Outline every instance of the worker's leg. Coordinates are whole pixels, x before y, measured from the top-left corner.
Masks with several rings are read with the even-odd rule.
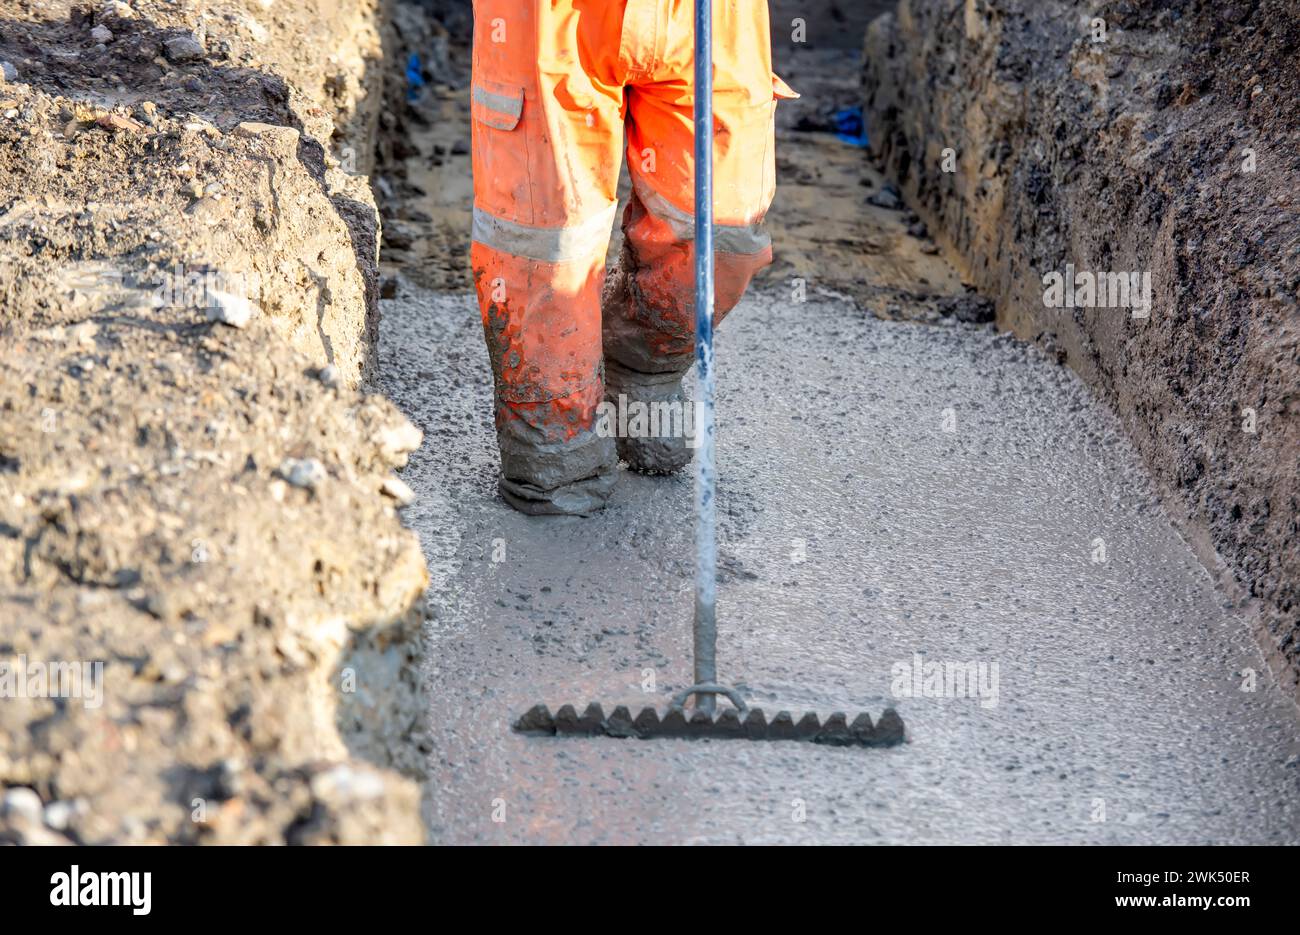
[[[602,506],[612,490],[618,466],[613,441],[594,432],[595,414],[603,393],[599,301],[608,239],[614,218],[619,151],[622,140],[622,90],[608,74],[604,17],[577,12],[578,0],[523,4],[514,0],[475,0],[472,96],[474,209],[471,261],[495,383],[495,418],[502,463],[501,493],[513,506],[530,513],[588,513]]]
[[[611,272],[604,296],[604,340],[608,394],[624,393],[632,401],[680,400],[680,379],[694,360],[694,244],[693,3],[664,0],[663,30],[653,71],[640,77],[629,75],[628,163],[635,191],[623,217],[624,244],[618,268]],[[776,97],[793,95],[771,71],[770,40],[766,2],[714,4],[714,178],[716,323],[736,305],[754,274],[771,262],[771,245],[761,226],[775,189],[774,124]],[[619,452],[633,468],[653,472],[675,471],[689,461],[691,450],[681,439],[620,439]]]

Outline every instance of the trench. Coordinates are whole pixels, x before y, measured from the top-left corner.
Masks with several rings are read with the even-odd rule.
[[[1266,157],[1250,178],[1212,155],[1223,139],[1263,139],[1288,153],[1297,77],[1272,50],[1296,46],[1282,0],[1235,6],[1230,30],[1199,9],[1173,24],[1158,0],[1120,4],[1111,61],[1069,41],[1070,4],[975,5],[920,0],[860,41],[880,2],[771,0],[776,71],[804,97],[776,108],[778,195],[768,220],[777,256],[720,331],[720,671],[764,708],[902,713],[909,740],[891,751],[685,742],[549,741],[512,735],[510,720],[537,702],[645,706],[690,682],[691,480],[623,475],[609,510],[588,520],[523,518],[497,499],[490,377],[467,269],[470,203],[467,0],[88,4],[51,0],[5,12],[0,40],[0,652],[34,659],[106,659],[103,704],[0,704],[0,843],[1021,843],[1296,843],[1300,737],[1292,697],[1262,659],[1242,602],[1219,588],[1198,557],[1219,551],[1274,618],[1266,637],[1294,657],[1294,358],[1283,326],[1294,264],[1266,262],[1284,240],[1295,161]],[[1110,237],[1114,217],[1169,208],[1160,248],[1214,314],[1168,308],[1154,331],[1135,337],[1106,319],[1046,320],[1023,298],[1036,279],[1006,269],[1055,259],[1076,215],[1081,246],[1139,269],[1153,245],[1142,223]],[[176,269],[262,278],[258,314],[196,296],[153,304],[157,279]],[[965,166],[969,184],[920,172],[936,139],[970,131],[993,158]],[[1055,126],[1052,109],[1006,110],[1005,78],[1020,75],[1093,122]],[[1005,143],[1032,127],[1087,184],[1052,188],[1033,141],[1017,164]],[[868,102],[867,135],[884,148],[888,179],[861,147],[862,66],[887,93]],[[1260,399],[1261,433],[1242,432],[1224,399]],[[1111,94],[1145,105],[1145,130],[1102,106]],[[1200,383],[1188,347],[1214,355],[1213,379]],[[1178,534],[1191,505],[1209,525],[1201,538]],[[1155,164],[1167,191],[1131,199]],[[1184,164],[1173,136],[1212,142]]]
[[[423,670],[431,711],[427,828],[434,843],[1294,843],[1300,836],[1293,775],[1300,744],[1294,705],[1269,675],[1249,631],[1181,537],[1114,414],[1055,358],[996,329],[991,302],[961,278],[961,258],[932,236],[858,147],[836,135],[838,114],[860,102],[858,41],[831,3],[799,6],[818,40],[804,46],[777,40],[777,70],[805,98],[778,111],[778,194],[769,219],[778,256],[720,332],[721,666],[760,704],[822,711],[899,709],[909,729],[904,747],[868,753],[768,745],[536,740],[511,735],[510,720],[535,702],[645,705],[690,682],[690,479],[649,479],[622,472],[619,492],[603,516],[586,520],[522,518],[496,499],[489,373],[467,271],[470,199],[467,20],[462,4],[399,7],[398,61],[418,53],[421,87],[382,116],[375,184],[385,222],[376,387],[426,432],[403,476],[418,496],[402,515],[419,534],[430,572]],[[942,673],[965,665],[980,673],[985,691],[944,683]],[[799,14],[775,3],[774,22]]]

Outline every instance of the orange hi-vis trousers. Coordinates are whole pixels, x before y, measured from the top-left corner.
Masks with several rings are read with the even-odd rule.
[[[502,454],[502,490],[510,499],[544,506],[537,512],[585,512],[601,504],[612,487],[617,461],[612,442],[594,433],[596,408],[603,398],[603,359],[646,374],[684,373],[692,363],[694,336],[693,0],[475,0],[472,86],[474,205],[471,263],[495,379],[497,432]],[[762,0],[714,0],[714,124],[716,320],[736,305],[753,275],[771,261],[771,246],[761,224],[775,192],[774,125],[776,99],[796,96],[772,72],[767,4]],[[622,219],[625,241],[620,263],[606,284],[605,259],[616,208],[624,138],[633,194]]]

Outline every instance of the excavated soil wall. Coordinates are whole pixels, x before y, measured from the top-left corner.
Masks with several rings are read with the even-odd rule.
[[[49,1],[0,3],[0,527],[0,841],[231,843],[418,842],[425,838],[419,809],[427,748],[417,664],[427,573],[417,540],[396,514],[410,493],[396,473],[421,435],[387,400],[357,390],[373,367],[377,329],[379,219],[368,181],[380,113],[387,0],[139,0],[99,3]]]
[[[868,28],[865,51],[865,107],[874,153],[970,280],[997,302],[999,323],[1039,343],[1076,369],[1116,410],[1166,495],[1168,506],[1201,556],[1259,627],[1261,645],[1286,679],[1300,671],[1300,457],[1300,316],[1300,7],[1292,0],[1172,3],[1156,0],[1063,3],[1050,0],[903,0]],[[1107,275],[1106,303],[1077,276],[1073,302],[1058,302],[1049,289],[1072,272]],[[1112,273],[1149,277],[1150,307],[1125,307]]]

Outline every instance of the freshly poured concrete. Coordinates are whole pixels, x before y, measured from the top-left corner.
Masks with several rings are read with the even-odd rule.
[[[433,575],[427,673],[432,695],[432,838],[438,842],[773,843],[1300,843],[1300,727],[1294,706],[1274,688],[1246,631],[1166,519],[1119,427],[1068,371],[992,331],[880,322],[831,297],[792,306],[783,296],[750,295],[719,332],[721,527],[719,672],[765,709],[900,711],[910,742],[890,750],[839,749],[792,743],[526,739],[509,731],[510,720],[535,702],[653,704],[691,681],[691,477],[656,479],[624,474],[610,509],[592,519],[529,518],[497,499],[488,367],[473,299],[405,289],[385,306],[379,384],[426,433],[405,477],[420,497],[405,515],[421,536]],[[918,655],[925,661],[998,664],[998,699],[892,697],[890,667]],[[1245,668],[1258,673],[1255,692],[1242,692]]]

